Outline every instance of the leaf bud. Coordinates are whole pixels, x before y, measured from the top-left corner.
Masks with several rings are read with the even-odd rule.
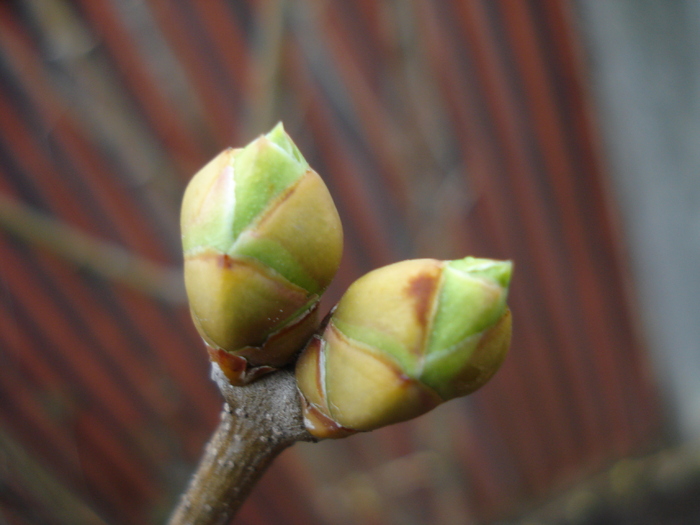
[[[306,428],[318,438],[341,437],[359,431],[367,431],[421,415],[447,400],[473,392],[486,383],[498,369],[509,348],[511,332],[511,315],[506,303],[513,263],[468,257],[454,262],[425,259],[404,261],[372,271],[354,282],[341,299],[322,332],[314,336],[298,359],[296,367],[297,385],[302,394]]]
[[[242,149],[228,149],[219,154],[192,178],[183,197],[181,224],[184,259],[185,285],[195,326],[206,344],[212,360],[218,363],[232,384],[245,384],[261,374],[274,370],[287,364],[318,327],[317,310],[320,297],[336,273],[342,253],[343,238],[339,216],[328,190],[320,177],[308,164],[280,123],[268,135],[261,136]]]

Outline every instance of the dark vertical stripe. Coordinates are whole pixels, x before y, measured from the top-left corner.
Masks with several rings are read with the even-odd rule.
[[[583,52],[577,47],[579,42],[568,1],[548,1],[541,7],[540,29],[554,44],[547,47],[556,81],[555,86],[561,114],[568,128],[569,148],[581,173],[587,173],[586,177],[576,175],[577,192],[586,198],[588,209],[586,226],[591,245],[599,247],[594,268],[600,280],[601,289],[608,291],[606,318],[615,331],[616,356],[624,361],[623,371],[628,373],[629,388],[634,400],[630,408],[637,436],[645,441],[658,433],[658,398],[651,377],[650,364],[633,321],[638,315],[634,308],[635,299],[627,278],[623,239],[605,175],[605,168],[600,151],[600,138],[594,122],[592,103],[586,91]]]
[[[165,91],[158,86],[153,75],[147,68],[139,55],[139,51],[114,9],[109,2],[97,2],[82,0],[80,5],[92,29],[108,49],[120,72],[124,87],[138,103],[141,110],[170,154],[177,160],[177,165],[182,169],[181,176],[188,177],[206,161],[206,155],[198,138],[186,126],[165,96]]]
[[[186,20],[181,10],[175,3],[162,0],[155,0],[148,5],[158,22],[160,29],[171,44],[176,57],[180,58],[182,64],[197,93],[199,102],[204,111],[203,113],[216,139],[218,149],[222,149],[238,142],[241,125],[236,116],[236,109],[232,100],[221,88],[217,83],[214,73],[207,65],[208,58],[202,54],[201,45],[194,37],[192,23]]]
[[[630,450],[630,431],[624,386],[625,381],[615,360],[615,353],[610,351],[610,346],[615,344],[606,324],[607,301],[601,298],[599,281],[593,272],[595,261],[595,249],[587,241],[581,218],[582,209],[589,209],[588,202],[582,202],[574,184],[577,178],[565,144],[565,134],[554,103],[551,83],[546,74],[544,60],[534,33],[533,21],[525,3],[500,4],[500,12],[511,40],[509,49],[514,55],[515,67],[519,72],[529,122],[532,126],[530,132],[537,142],[534,146],[543,163],[541,174],[554,193],[550,201],[553,215],[559,218],[560,227],[557,231],[567,265],[572,271],[570,298],[580,305],[576,334],[572,334],[587,348],[584,356],[591,360],[595,368],[595,377],[599,378],[599,394],[605,399],[604,426],[618,450],[623,453]],[[599,455],[606,446],[606,440],[600,439],[595,449]]]

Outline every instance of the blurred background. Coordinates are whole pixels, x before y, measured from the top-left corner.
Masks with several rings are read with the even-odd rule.
[[[324,302],[328,309],[354,279],[373,268],[407,258],[481,256],[515,260],[511,305],[515,318],[513,350],[490,385],[471,397],[450,402],[418,420],[334,442],[300,444],[283,453],[256,488],[236,520],[242,524],[467,524],[520,519],[523,515],[569,523],[622,523],[625,516],[596,508],[617,494],[640,512],[658,485],[690,494],[700,455],[686,451],[700,436],[700,177],[700,2],[572,0],[29,0],[0,2],[0,524],[144,524],[164,521],[217,421],[221,401],[208,376],[209,362],[190,320],[183,292],[178,224],[179,203],[187,180],[226,145],[241,146],[280,120],[330,188],[345,226],[344,262]],[[674,523],[698,523],[700,513],[677,494]],[[553,519],[537,515],[540,506],[551,505]]]

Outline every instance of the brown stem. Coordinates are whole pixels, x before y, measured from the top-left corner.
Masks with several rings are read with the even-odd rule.
[[[228,523],[242,504],[253,486],[278,454],[296,441],[315,441],[305,429],[295,379],[292,372],[285,370],[271,374],[245,387],[232,387],[215,364],[212,375],[217,382],[225,400],[220,423],[207,446],[196,472],[169,521],[169,525],[211,525]]]

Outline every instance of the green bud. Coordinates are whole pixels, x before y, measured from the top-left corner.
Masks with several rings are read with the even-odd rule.
[[[296,372],[298,387],[303,397],[305,418],[308,430],[319,438],[340,437],[356,431],[365,431],[413,418],[452,398],[469,394],[484,385],[495,373],[504,359],[510,344],[511,318],[506,302],[512,267],[512,263],[467,257],[457,261],[440,261],[429,259],[404,261],[372,271],[353,283],[338,304],[321,335],[315,335],[297,361]]]
[[[337,271],[342,253],[342,229],[336,208],[322,179],[309,166],[280,123],[270,133],[255,140],[243,149],[226,149],[193,177],[186,190],[182,205],[181,224],[185,263],[185,282],[193,320],[209,351],[211,358],[219,364],[233,384],[245,384],[259,375],[285,365],[318,327],[317,308],[319,299]]]

